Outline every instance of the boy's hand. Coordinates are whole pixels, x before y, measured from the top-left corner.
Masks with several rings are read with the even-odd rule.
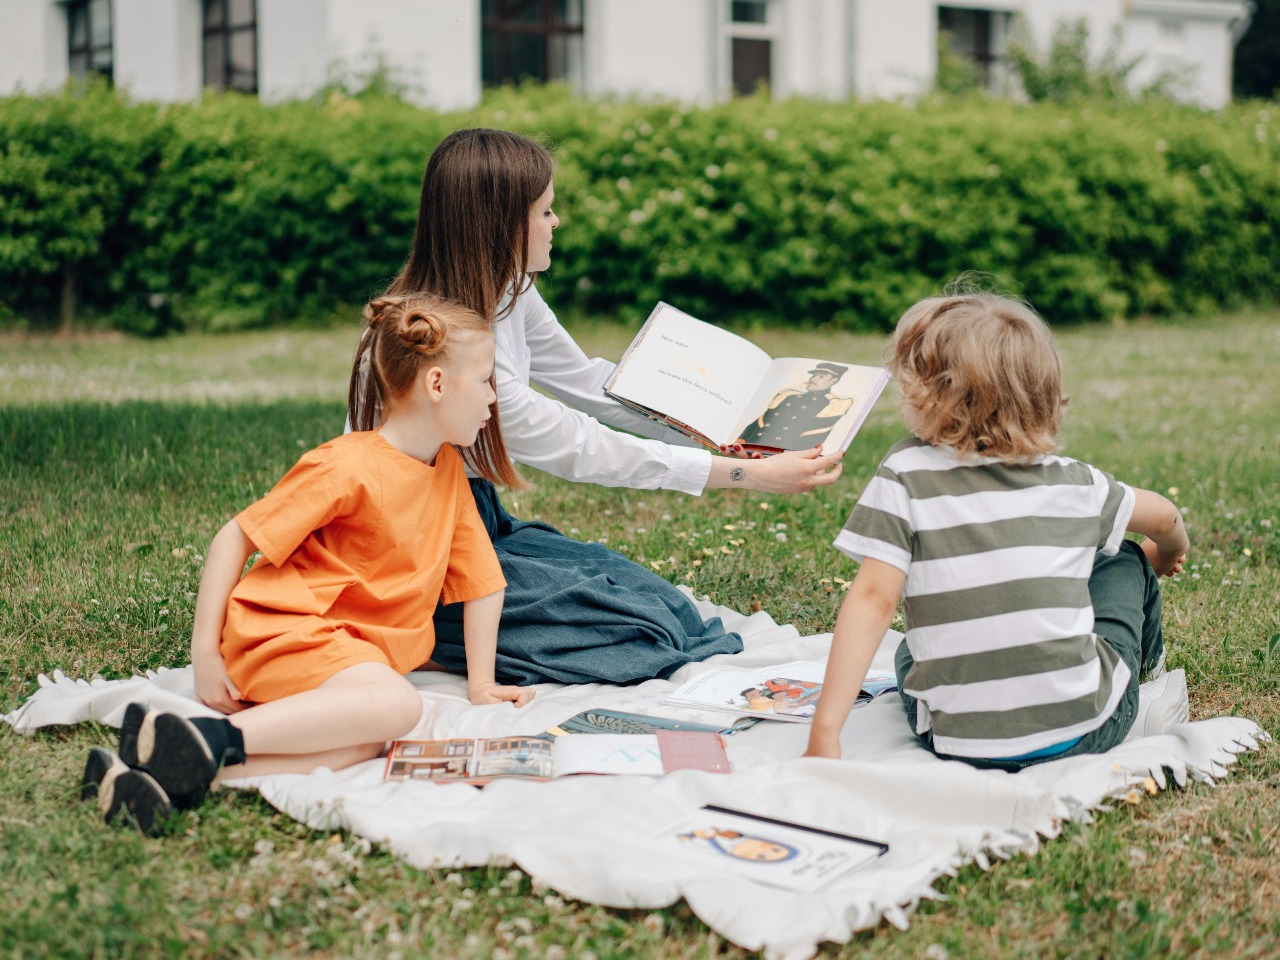
[[[810,757],[821,757],[835,759],[840,759],[842,755],[838,736],[823,736],[813,731],[810,736],[807,748],[803,756]]]
[[[1155,573],[1159,576],[1173,576],[1182,572],[1187,554],[1183,552],[1177,556],[1164,554],[1153,539],[1148,538],[1140,546],[1150,562]]]
[[[481,705],[507,702],[511,702],[517,707],[521,707],[534,697],[535,691],[531,688],[512,685],[500,685],[495,680],[468,686],[468,690],[470,702],[474,705]]]

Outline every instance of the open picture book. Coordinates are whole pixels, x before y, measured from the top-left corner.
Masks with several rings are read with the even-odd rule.
[[[721,711],[762,718],[804,723],[811,723],[821,693],[826,664],[818,661],[795,661],[753,668],[723,668],[702,673],[675,690],[666,698],[666,702],[675,705]],[[891,672],[871,670],[864,679],[857,703],[864,703],[896,689],[896,678]]]
[[[828,453],[846,450],[890,378],[885,368],[809,358],[773,358],[741,336],[699,320],[660,301],[626,351],[605,386],[605,393],[619,402],[712,448],[741,442],[747,449],[766,453],[822,447]]]
[[[672,856],[696,861],[719,871],[728,871],[764,884],[804,892],[811,892],[885,854],[889,846],[882,842],[716,806],[705,806],[661,831],[656,838]]]
[[[660,730],[652,734],[601,734],[593,736],[563,736],[551,740],[539,735],[470,739],[422,740],[394,740],[387,756],[384,779],[468,783],[480,786],[499,778],[515,777],[533,780],[546,780],[577,774],[658,776],[686,768],[726,773],[731,771],[722,740],[716,733],[680,730]]]

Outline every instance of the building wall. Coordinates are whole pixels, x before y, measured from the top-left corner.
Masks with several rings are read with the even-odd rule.
[[[67,24],[65,12],[52,2],[37,2],[33,0],[0,0],[0,94],[19,92],[36,93],[57,89],[68,77]]]
[[[645,0],[639,3],[614,0],[586,0],[584,7],[584,64],[583,89],[590,94],[642,95],[705,103],[716,95],[718,86],[719,47],[716,41],[716,0]]]
[[[469,108],[480,100],[480,0],[259,0],[259,93],[268,102],[309,95],[335,75],[366,74],[380,58],[416,102],[447,110]],[[915,96],[931,88],[936,69],[938,0],[771,0],[770,24],[756,33],[772,40],[772,88],[775,96],[894,98]],[[580,81],[585,93],[649,96],[707,103],[731,95],[730,34],[742,28],[729,23],[729,0],[584,0],[583,62]],[[1212,107],[1229,102],[1234,41],[1249,4],[1241,0],[946,0],[945,6],[1021,12],[1033,34],[1044,44],[1057,21],[1085,17],[1097,56],[1121,28],[1123,57],[1143,56],[1132,78],[1140,86],[1173,69],[1182,79],[1174,89],[1181,97]],[[165,101],[195,99],[202,88],[200,0],[114,0],[114,70],[117,84],[135,97]],[[57,89],[67,78],[66,8],[55,0],[0,0],[0,93]]]
[[[202,63],[200,5],[194,0],[113,0],[114,82],[138,99],[165,101],[191,100],[199,96],[202,82]]]

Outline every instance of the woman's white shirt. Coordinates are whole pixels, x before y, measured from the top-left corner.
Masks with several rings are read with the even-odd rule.
[[[693,442],[608,398],[602,390],[615,365],[601,358],[589,358],[559,323],[535,286],[529,284],[509,313],[502,315],[508,301],[505,297],[495,327],[496,348],[495,379],[504,439],[512,459],[568,480],[639,489],[669,489],[696,495],[703,492],[711,471],[711,453],[704,448],[672,445]],[[659,439],[643,439],[608,428],[606,423],[632,432]],[[530,384],[536,384],[558,399],[539,394]]]

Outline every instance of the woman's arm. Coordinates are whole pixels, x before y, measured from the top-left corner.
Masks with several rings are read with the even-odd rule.
[[[722,456],[713,456],[710,476],[707,482],[707,488],[739,487],[770,493],[807,493],[818,487],[832,484],[841,477],[844,452],[824,456],[819,446],[806,450],[785,452],[757,459],[738,459]]]
[[[802,493],[838,480],[841,453],[822,458],[813,451],[789,453],[754,461],[714,457],[706,450],[678,445],[687,442],[680,434],[640,416],[603,394],[603,386],[614,367],[609,361],[588,358],[542,300],[535,288],[524,292],[510,316],[496,326],[499,343],[496,376],[505,443],[514,459],[569,480],[640,489],[671,489],[696,495],[705,489],[735,486],[772,493]],[[529,357],[529,377],[556,397],[536,392],[522,375],[521,365],[521,357]],[[608,428],[607,422],[663,440],[642,439]]]
[[[1171,576],[1181,572],[1189,547],[1189,539],[1179,510],[1173,503],[1163,496],[1152,491],[1134,487],[1135,505],[1127,527],[1128,531],[1143,534],[1147,539],[1141,546],[1157,575]]]
[[[893,619],[906,579],[904,571],[881,561],[866,557],[855,577],[838,615],[821,693],[812,723],[806,756],[841,758],[839,734],[858,695],[870,664]]]
[[[244,708],[238,688],[230,679],[220,649],[220,642],[230,596],[242,573],[246,562],[256,548],[233,518],[214,537],[208,550],[196,601],[191,644],[191,659],[195,677],[196,696],[201,702],[223,713],[234,713]]]
[[[518,708],[534,697],[532,688],[498,684],[495,678],[495,666],[498,629],[505,591],[499,591],[463,603],[463,631],[467,668],[469,699],[474,704],[513,702]]]

